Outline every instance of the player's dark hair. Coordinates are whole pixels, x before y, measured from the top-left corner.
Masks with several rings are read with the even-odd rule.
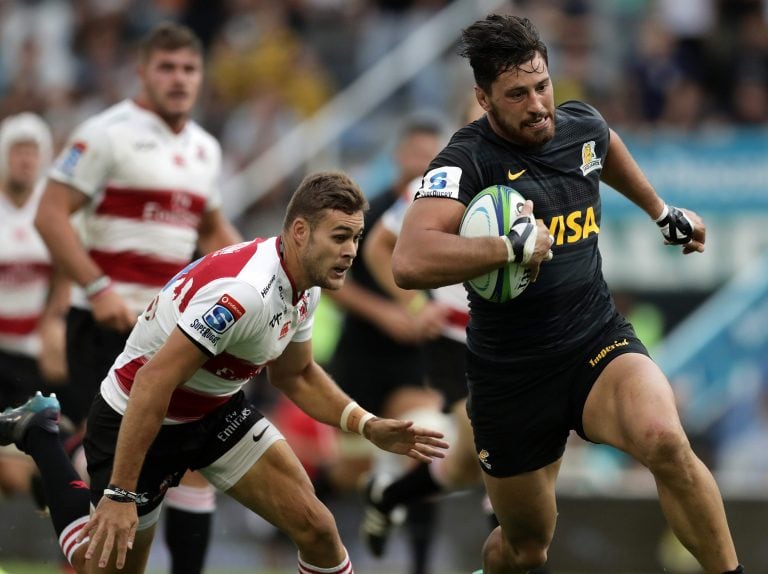
[[[367,210],[368,203],[359,186],[346,174],[340,171],[326,171],[311,174],[305,177],[294,193],[287,207],[282,230],[287,231],[289,227],[297,218],[301,217],[307,220],[313,229],[324,215],[324,210],[337,210],[350,215]]]
[[[171,22],[166,22],[160,24],[156,27],[144,38],[139,45],[139,56],[142,62],[146,62],[154,51],[173,51],[188,48],[202,55],[203,51],[202,44],[199,38],[192,29],[184,25]]]
[[[471,66],[476,84],[486,93],[490,92],[492,84],[500,74],[531,61],[537,53],[548,63],[548,55],[547,48],[536,29],[529,19],[517,16],[492,14],[476,22],[462,31],[462,46],[458,55],[468,58]]]

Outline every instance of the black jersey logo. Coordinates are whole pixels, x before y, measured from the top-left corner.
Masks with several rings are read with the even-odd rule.
[[[520,177],[528,170],[524,169],[523,169],[515,173],[512,173],[510,169],[508,172],[507,176],[509,180],[510,181],[514,181],[516,180]]]
[[[593,234],[598,234],[600,230],[597,224],[594,210],[591,205],[586,211],[578,210],[573,211],[566,215],[557,215],[553,216],[549,223],[549,234],[555,238],[555,245],[560,246],[566,244],[572,244],[587,238]]]

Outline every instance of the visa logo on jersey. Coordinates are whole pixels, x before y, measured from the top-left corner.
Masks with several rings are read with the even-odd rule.
[[[592,234],[599,234],[600,230],[597,224],[593,207],[591,206],[584,211],[580,210],[573,211],[566,215],[557,215],[552,217],[549,224],[549,232],[555,239],[555,245],[561,246],[566,243],[571,244],[587,238]]]
[[[219,334],[223,333],[231,327],[245,312],[244,307],[231,296],[225,293],[202,317],[206,325]]]

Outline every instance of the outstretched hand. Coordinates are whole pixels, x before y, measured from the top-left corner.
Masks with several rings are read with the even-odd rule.
[[[125,563],[128,550],[132,548],[138,524],[136,504],[131,503],[115,502],[103,496],[98,504],[89,521],[82,529],[77,541],[81,541],[90,535],[90,541],[85,556],[86,560],[92,559],[98,551],[98,547],[103,546],[98,560],[100,568],[105,568],[109,563],[113,550],[116,552],[115,565],[118,569],[122,569]]]
[[[388,419],[374,418],[367,422],[364,431],[365,437],[378,447],[393,453],[406,455],[424,463],[431,463],[433,458],[444,458],[444,451],[450,445],[441,439],[445,436],[442,433],[421,427],[414,426],[413,422],[394,419]]]

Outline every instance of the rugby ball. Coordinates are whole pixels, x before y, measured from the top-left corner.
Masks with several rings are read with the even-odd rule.
[[[459,234],[464,237],[502,236],[508,233],[513,221],[522,209],[525,198],[512,188],[501,185],[494,185],[483,190],[474,197],[467,207],[461,221]],[[486,300],[498,303],[508,301],[520,295],[530,283],[530,270],[519,264],[512,263],[466,282],[474,292]]]

